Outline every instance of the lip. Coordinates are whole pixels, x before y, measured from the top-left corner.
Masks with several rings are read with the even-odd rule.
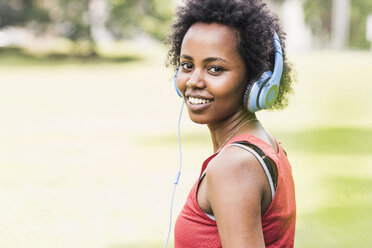
[[[210,106],[213,102],[213,101],[207,103],[201,104],[194,104],[190,103],[188,99],[187,100],[187,104],[188,108],[192,110],[193,111],[203,111]]]
[[[213,99],[205,97],[198,95],[186,95],[186,102],[189,109],[195,112],[200,112],[205,110],[206,109],[213,103]],[[210,100],[211,101],[207,103],[197,104],[193,104],[189,101],[189,97],[192,97],[206,100]]]

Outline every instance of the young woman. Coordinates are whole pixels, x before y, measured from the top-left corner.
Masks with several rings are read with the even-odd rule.
[[[296,213],[294,187],[290,165],[284,151],[274,137],[265,130],[254,113],[261,108],[279,109],[286,106],[288,93],[291,92],[292,74],[279,42],[283,47],[284,36],[275,17],[261,0],[187,0],[178,8],[172,34],[168,41],[171,46],[168,57],[169,64],[178,71],[177,86],[186,103],[189,115],[192,121],[202,124],[207,124],[213,144],[214,154],[204,161],[201,173],[190,193],[175,225],[175,247],[229,247],[293,247]],[[271,87],[264,102],[267,106],[259,107],[259,101],[253,95],[256,90],[259,94],[268,89],[254,89],[271,81],[270,76],[280,82],[279,92],[276,98],[277,87]],[[272,76],[268,70],[274,71]]]

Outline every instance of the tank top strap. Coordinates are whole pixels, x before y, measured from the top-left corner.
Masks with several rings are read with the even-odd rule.
[[[279,156],[281,152],[282,149],[278,141],[275,139],[276,144],[278,148],[278,152],[276,152],[276,151],[273,147],[263,140],[257,137],[250,134],[242,134],[237,136],[236,136],[227,142],[225,146],[241,141],[245,141],[254,145],[261,149],[267,156],[277,164],[279,161]]]

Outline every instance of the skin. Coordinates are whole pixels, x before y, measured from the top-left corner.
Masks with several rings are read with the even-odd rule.
[[[266,132],[258,121],[251,121],[241,126],[237,132],[233,133],[244,121],[255,119],[255,115],[244,110],[242,103],[243,93],[247,84],[247,74],[243,60],[237,50],[238,32],[226,26],[219,24],[196,23],[189,28],[182,42],[180,58],[181,67],[178,74],[177,85],[186,101],[189,115],[192,121],[208,125],[215,153],[231,135],[236,136],[240,134],[251,134],[263,140],[277,149],[274,138]],[[260,216],[267,210],[271,202],[271,192],[266,175],[262,167],[254,155],[238,147],[228,147],[214,159],[209,164],[206,175],[200,183],[197,194],[197,200],[200,207],[203,211],[215,216],[222,246],[230,248],[239,247],[265,247]],[[208,104],[196,105],[190,102],[190,96],[209,100]]]

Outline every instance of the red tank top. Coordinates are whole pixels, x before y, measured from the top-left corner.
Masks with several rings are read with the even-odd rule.
[[[278,154],[268,143],[252,135],[239,135],[230,140],[226,145],[239,141],[246,141],[259,147],[271,160],[275,162],[278,172],[277,186],[274,197],[269,207],[262,216],[262,228],[266,247],[274,248],[289,247],[293,247],[294,242],[296,211],[294,185],[292,175],[292,170],[285,153],[281,146],[277,143],[279,150]],[[200,247],[217,248],[222,247],[219,236],[216,222],[207,216],[200,208],[197,202],[196,195],[200,177],[191,189],[184,206],[176,221],[175,228],[175,248],[183,248]],[[200,175],[201,175],[206,168],[208,164],[217,154],[216,153],[204,161]]]

